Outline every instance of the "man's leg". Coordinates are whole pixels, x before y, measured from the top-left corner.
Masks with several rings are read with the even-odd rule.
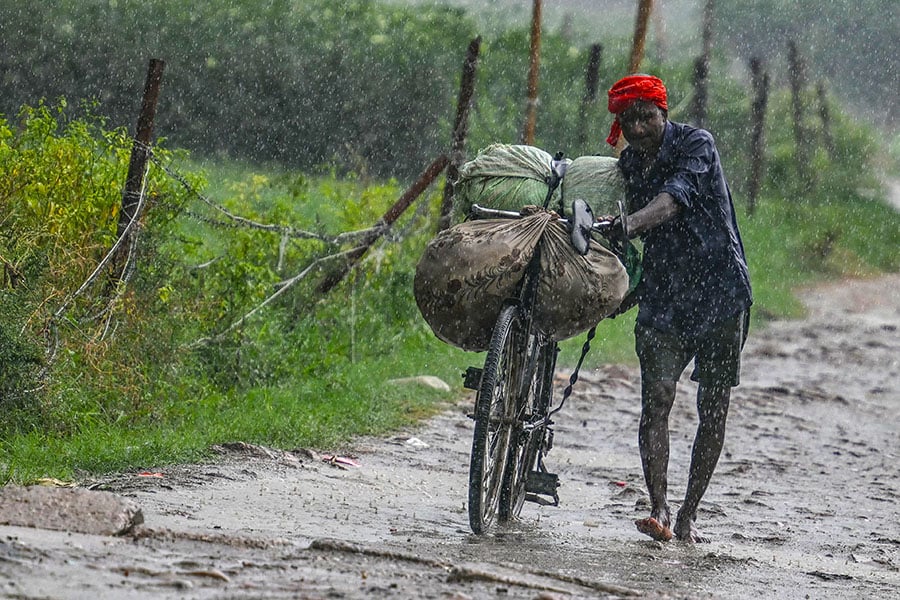
[[[725,431],[731,386],[723,385],[712,386],[700,384],[697,398],[699,423],[693,447],[689,477],[685,498],[677,516],[674,531],[675,536],[681,540],[695,542],[709,541],[700,535],[694,525],[696,511],[709,483],[719,458],[724,442]]]
[[[669,457],[669,437],[668,422],[669,414],[675,398],[676,381],[642,382],[642,409],[639,427],[639,446],[645,482],[650,496],[651,508],[650,519],[635,521],[640,531],[656,539],[665,540],[672,538],[670,527],[670,514],[667,502],[667,473]]]

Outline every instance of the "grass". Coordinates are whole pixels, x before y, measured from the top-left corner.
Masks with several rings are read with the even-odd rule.
[[[168,464],[205,459],[210,445],[237,440],[285,448],[340,448],[355,436],[384,434],[431,415],[452,395],[419,384],[392,382],[400,366],[390,360],[377,364],[362,364],[312,380],[295,382],[283,387],[261,387],[244,392],[227,394],[211,393],[193,402],[174,404],[160,420],[132,425],[110,424],[98,419],[84,421],[74,432],[63,435],[34,430],[4,439],[0,448],[0,477],[19,482],[30,482],[42,477],[70,480],[84,478],[91,474],[155,468]],[[447,380],[455,371],[443,356],[439,359],[444,367],[436,371],[424,361],[422,368]],[[446,350],[435,346],[433,360],[450,353]]]
[[[410,274],[422,245],[393,250],[395,273],[373,268],[367,285],[344,283],[291,337],[280,330],[273,316],[261,330],[273,329],[269,338],[260,335],[255,361],[280,376],[232,386],[217,386],[208,375],[192,371],[170,377],[138,415],[124,413],[116,417],[92,408],[90,389],[82,389],[76,376],[66,383],[74,387],[71,397],[81,397],[76,413],[56,416],[68,424],[64,429],[47,428],[37,419],[32,427],[21,427],[0,438],[0,481],[29,482],[44,477],[75,481],[99,473],[160,468],[168,464],[205,459],[210,445],[237,440],[285,448],[339,449],[360,435],[382,435],[427,417],[466,393],[460,375],[467,366],[481,364],[484,355],[457,350],[435,339],[417,312],[412,297]],[[762,327],[768,319],[802,317],[804,308],[793,293],[800,287],[823,281],[851,277],[866,277],[900,269],[898,213],[881,202],[859,198],[839,201],[789,201],[764,198],[753,216],[740,209],[739,217],[755,294],[754,327]],[[635,363],[632,333],[635,310],[599,325],[586,368],[604,363]],[[413,383],[393,383],[393,379],[432,374],[452,385],[449,393]],[[585,338],[583,334],[563,343],[560,366],[573,367]],[[314,188],[332,201],[349,191],[343,184]],[[309,183],[279,175],[289,185],[309,191]],[[256,201],[278,206],[274,190]],[[382,190],[385,196],[396,197],[397,185]]]

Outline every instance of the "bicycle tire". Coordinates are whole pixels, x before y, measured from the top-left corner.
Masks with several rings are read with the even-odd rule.
[[[557,350],[557,344],[538,338],[534,343],[535,350],[533,363],[530,367],[528,390],[519,394],[515,421],[518,427],[517,435],[509,447],[509,454],[504,472],[498,515],[501,522],[519,517],[526,497],[526,482],[528,475],[535,467],[547,433],[546,426],[523,431],[522,426],[526,421],[534,422],[546,416],[551,403]]]
[[[468,507],[470,526],[474,533],[481,534],[487,531],[493,523],[497,514],[511,434],[512,417],[515,409],[514,382],[516,367],[515,362],[521,356],[523,336],[520,309],[515,305],[508,305],[502,309],[495,325],[482,372],[481,381],[475,404],[475,424],[469,474]]]

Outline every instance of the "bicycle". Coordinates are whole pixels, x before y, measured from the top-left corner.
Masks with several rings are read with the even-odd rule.
[[[552,416],[561,409],[571,391],[596,328],[590,330],[580,358],[559,405],[553,408],[553,377],[559,348],[557,342],[544,335],[534,326],[533,315],[538,284],[540,259],[538,250],[528,265],[515,296],[505,301],[495,324],[483,367],[469,367],[464,374],[464,387],[476,390],[475,409],[471,417],[475,422],[468,483],[468,508],[470,527],[475,534],[485,533],[496,521],[506,522],[518,517],[526,501],[555,506],[559,504],[559,475],[549,472],[544,464],[544,457],[553,446]],[[573,204],[571,220],[559,218],[560,223],[569,226],[573,245],[582,255],[586,254],[591,232],[606,233],[613,223],[608,220],[595,222],[586,203],[578,199]],[[479,207],[476,203],[469,212],[471,218],[522,218],[520,213]],[[620,202],[619,216],[625,228],[624,208]],[[544,208],[546,208],[554,187],[552,180]]]

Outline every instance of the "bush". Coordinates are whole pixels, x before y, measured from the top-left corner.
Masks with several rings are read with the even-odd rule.
[[[104,335],[106,327],[114,322],[113,315],[126,314],[141,304],[133,294],[125,294],[114,307],[106,303],[114,296],[108,276],[101,276],[91,288],[76,296],[115,241],[122,186],[127,170],[131,142],[123,130],[105,130],[101,119],[70,119],[65,100],[54,106],[23,107],[19,116],[19,126],[14,130],[8,122],[0,119],[0,214],[5,215],[0,241],[0,252],[7,275],[0,298],[4,386],[16,390],[39,390],[46,400],[54,396],[41,377],[45,371],[34,367],[41,360],[59,359],[80,381],[92,381],[92,375],[102,374],[103,386],[121,387],[111,375],[122,360],[121,348]],[[146,193],[153,198],[169,198],[176,202],[179,192],[171,180],[150,173]],[[152,253],[154,222],[146,223],[144,253]],[[59,408],[49,401],[31,404],[51,413]],[[129,382],[127,368],[122,369],[122,382]],[[167,212],[161,208],[154,213],[165,220]],[[169,156],[163,149],[156,150],[160,157]],[[141,353],[137,348],[127,351]]]

